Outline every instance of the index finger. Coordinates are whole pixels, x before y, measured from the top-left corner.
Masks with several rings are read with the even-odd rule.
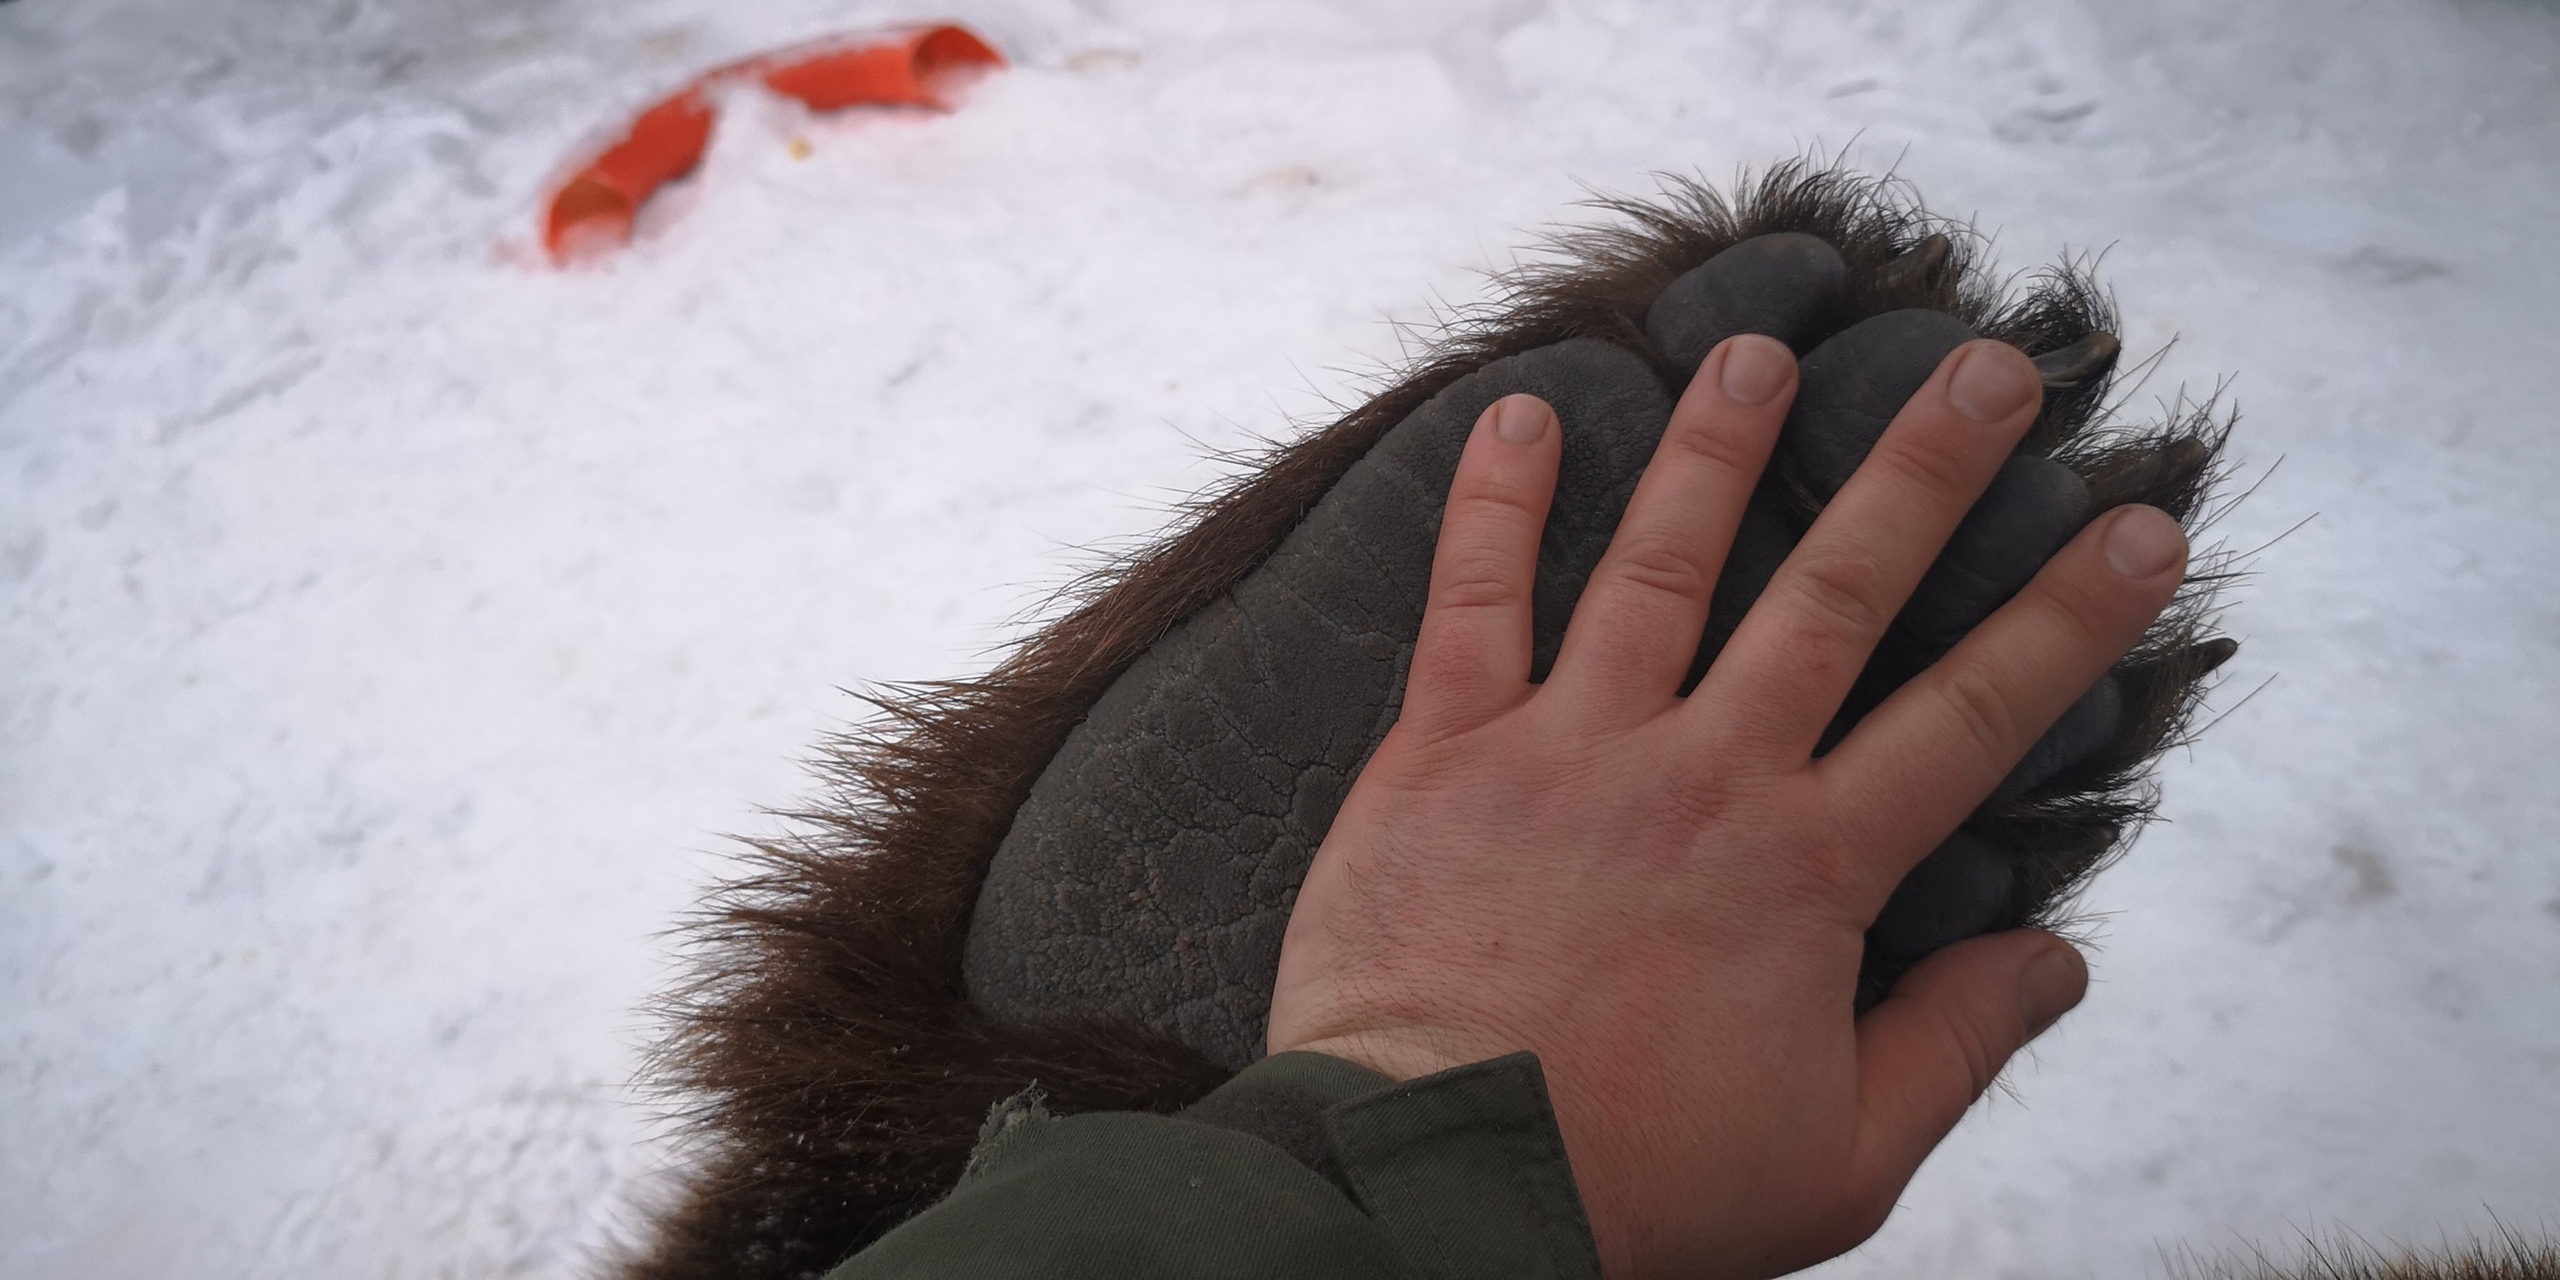
[[[1539,542],[1556,486],[1562,434],[1552,407],[1532,394],[1505,396],[1484,410],[1472,430],[1454,475],[1436,547],[1426,604],[1415,646],[1401,719],[1419,733],[1461,730],[1490,718],[1528,695],[1533,641],[1531,613]]]

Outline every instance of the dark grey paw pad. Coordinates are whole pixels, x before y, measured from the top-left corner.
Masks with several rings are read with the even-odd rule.
[[[1644,332],[1674,370],[1694,372],[1715,347],[1735,335],[1752,333],[1774,337],[1801,352],[1830,327],[1846,290],[1847,268],[1836,249],[1818,237],[1797,233],[1775,233],[1744,240],[1673,280],[1647,311]]]
[[[1999,928],[2010,913],[2017,878],[2011,860],[1983,840],[1960,832],[1915,866],[1896,890],[1865,936],[1870,956],[1897,972],[1940,948]]]
[[[1942,651],[1952,646],[2024,587],[2057,551],[2089,521],[2089,487],[2071,468],[2047,458],[2023,456],[2010,459],[1955,532],[1899,617],[1896,625],[1915,643]]]
[[[1801,362],[1799,391],[1780,441],[1779,456],[1793,464],[1818,499],[1827,501],[1848,481],[1905,403],[1928,381],[1947,354],[1978,335],[1960,318],[1937,311],[1900,310],[1868,318],[1817,345]]]

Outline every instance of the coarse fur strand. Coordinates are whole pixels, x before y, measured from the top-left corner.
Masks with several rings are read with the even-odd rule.
[[[961,949],[980,882],[1028,789],[1090,706],[1157,638],[1261,564],[1305,513],[1389,428],[1459,377],[1494,359],[1576,337],[1600,337],[1648,354],[1675,389],[1688,373],[1668,368],[1643,336],[1645,309],[1674,277],[1750,235],[1797,230],[1831,241],[1850,266],[1849,319],[1909,305],[1947,310],[2035,356],[2115,325],[2110,302],[2076,264],[2044,272],[2017,293],[1980,267],[1981,244],[1966,228],[1926,214],[1901,183],[1794,162],[1740,183],[1730,199],[1694,180],[1666,177],[1657,200],[1599,200],[1614,223],[1560,235],[1547,259],[1501,278],[1492,301],[1450,319],[1390,384],[1332,424],[1258,458],[1229,485],[1185,507],[1174,533],[1071,587],[1062,613],[980,679],[891,687],[870,724],[821,746],[816,802],[787,813],[796,835],[753,843],[744,876],[718,887],[685,927],[691,976],[658,1007],[670,1029],[646,1076],[685,1127],[690,1181],[644,1242],[612,1265],[627,1280],[811,1280],[948,1191],[991,1105],[1037,1082],[1053,1111],[1174,1110],[1212,1090],[1227,1074],[1176,1041],[1126,1025],[1001,1026],[974,1012],[961,985]],[[2134,713],[2106,749],[2031,793],[1976,814],[1976,832],[2037,853],[2012,905],[2013,923],[2047,923],[2151,810],[2147,765],[2185,732],[2205,675],[2228,650],[2199,640],[2217,577],[2211,557],[2123,669]],[[2208,406],[2146,429],[2107,425],[2105,378],[2050,396],[2029,442],[2082,470],[2105,505],[2147,501],[2192,521],[2217,477],[2225,425]],[[1920,274],[1885,267],[1934,234],[1952,242],[1944,268]]]
[[[2398,1244],[2382,1246],[2351,1236],[2305,1237],[2297,1254],[2290,1258],[2277,1257],[2260,1248],[2205,1258],[2191,1253],[2171,1257],[2168,1271],[2174,1280],[2560,1280],[2560,1244],[2501,1226],[2494,1241],[2448,1242],[2431,1249]]]

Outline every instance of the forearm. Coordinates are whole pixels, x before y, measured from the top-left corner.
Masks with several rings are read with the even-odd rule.
[[[903,1280],[914,1277],[1170,1280],[1192,1277],[1325,1277],[1343,1280],[1491,1280],[1495,1277],[1597,1280],[1596,1255],[1535,1058],[1523,1053],[1400,1084],[1360,1067],[1315,1053],[1267,1058],[1179,1117],[1118,1113],[1051,1118],[1030,1094],[1010,1100],[992,1114],[966,1173],[951,1195],[837,1269],[829,1280]]]

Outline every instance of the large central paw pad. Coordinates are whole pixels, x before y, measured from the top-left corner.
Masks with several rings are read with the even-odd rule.
[[[1173,1033],[1213,1059],[1237,1068],[1258,1059],[1281,940],[1297,887],[1358,770],[1392,723],[1423,610],[1440,516],[1460,451],[1477,416],[1502,396],[1525,391],[1548,400],[1565,426],[1558,490],[1539,563],[1537,634],[1541,653],[1553,655],[1573,603],[1607,542],[1669,416],[1672,401],[1642,356],[1606,343],[1581,339],[1498,360],[1451,386],[1391,430],[1310,512],[1277,551],[1230,592],[1174,628],[1109,689],[1039,779],[991,865],[970,931],[965,967],[972,999],[998,1019],[1124,1018]]]

